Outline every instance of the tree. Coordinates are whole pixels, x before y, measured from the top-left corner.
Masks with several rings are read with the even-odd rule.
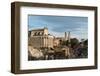
[[[82,43],[85,45],[88,45],[88,40],[86,40]]]
[[[72,38],[70,44],[71,42],[71,44],[72,49],[75,45],[79,44],[79,40],[76,38]]]
[[[64,41],[61,41],[60,39],[60,44],[63,45],[67,45],[68,47],[68,40]]]

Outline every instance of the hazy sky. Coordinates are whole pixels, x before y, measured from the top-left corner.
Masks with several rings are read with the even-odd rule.
[[[71,37],[75,37],[79,39],[83,39],[81,38],[87,39],[88,37],[87,38],[88,34],[88,17],[82,17],[68,16],[44,16],[40,15],[42,16],[36,15],[29,15],[28,18],[28,22],[29,30],[40,28],[42,28],[47,27],[50,34],[55,36],[58,37],[62,37],[63,36],[64,38],[64,32],[66,32],[70,31],[71,33]]]

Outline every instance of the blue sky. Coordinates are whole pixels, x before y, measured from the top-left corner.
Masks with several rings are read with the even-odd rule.
[[[64,37],[64,32],[66,32],[70,31],[71,32],[71,36],[72,38],[75,37],[79,39],[83,39],[81,38],[87,39],[88,37],[88,17],[82,17],[68,16],[50,16],[36,15],[29,15],[28,18],[28,24],[29,30],[41,28],[47,27],[50,34],[55,36],[58,37]]]

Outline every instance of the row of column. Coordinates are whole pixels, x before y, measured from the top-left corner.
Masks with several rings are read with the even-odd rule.
[[[42,37],[40,39],[40,43],[41,47],[48,47],[48,40],[49,40],[47,36]]]

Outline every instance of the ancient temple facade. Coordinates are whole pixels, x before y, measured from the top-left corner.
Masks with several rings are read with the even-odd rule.
[[[42,29],[35,29],[28,32],[28,36],[29,34],[28,38],[29,42],[28,40],[29,43],[27,43],[35,48],[53,48],[53,41],[54,37],[48,33],[48,29],[49,28],[45,27]]]

